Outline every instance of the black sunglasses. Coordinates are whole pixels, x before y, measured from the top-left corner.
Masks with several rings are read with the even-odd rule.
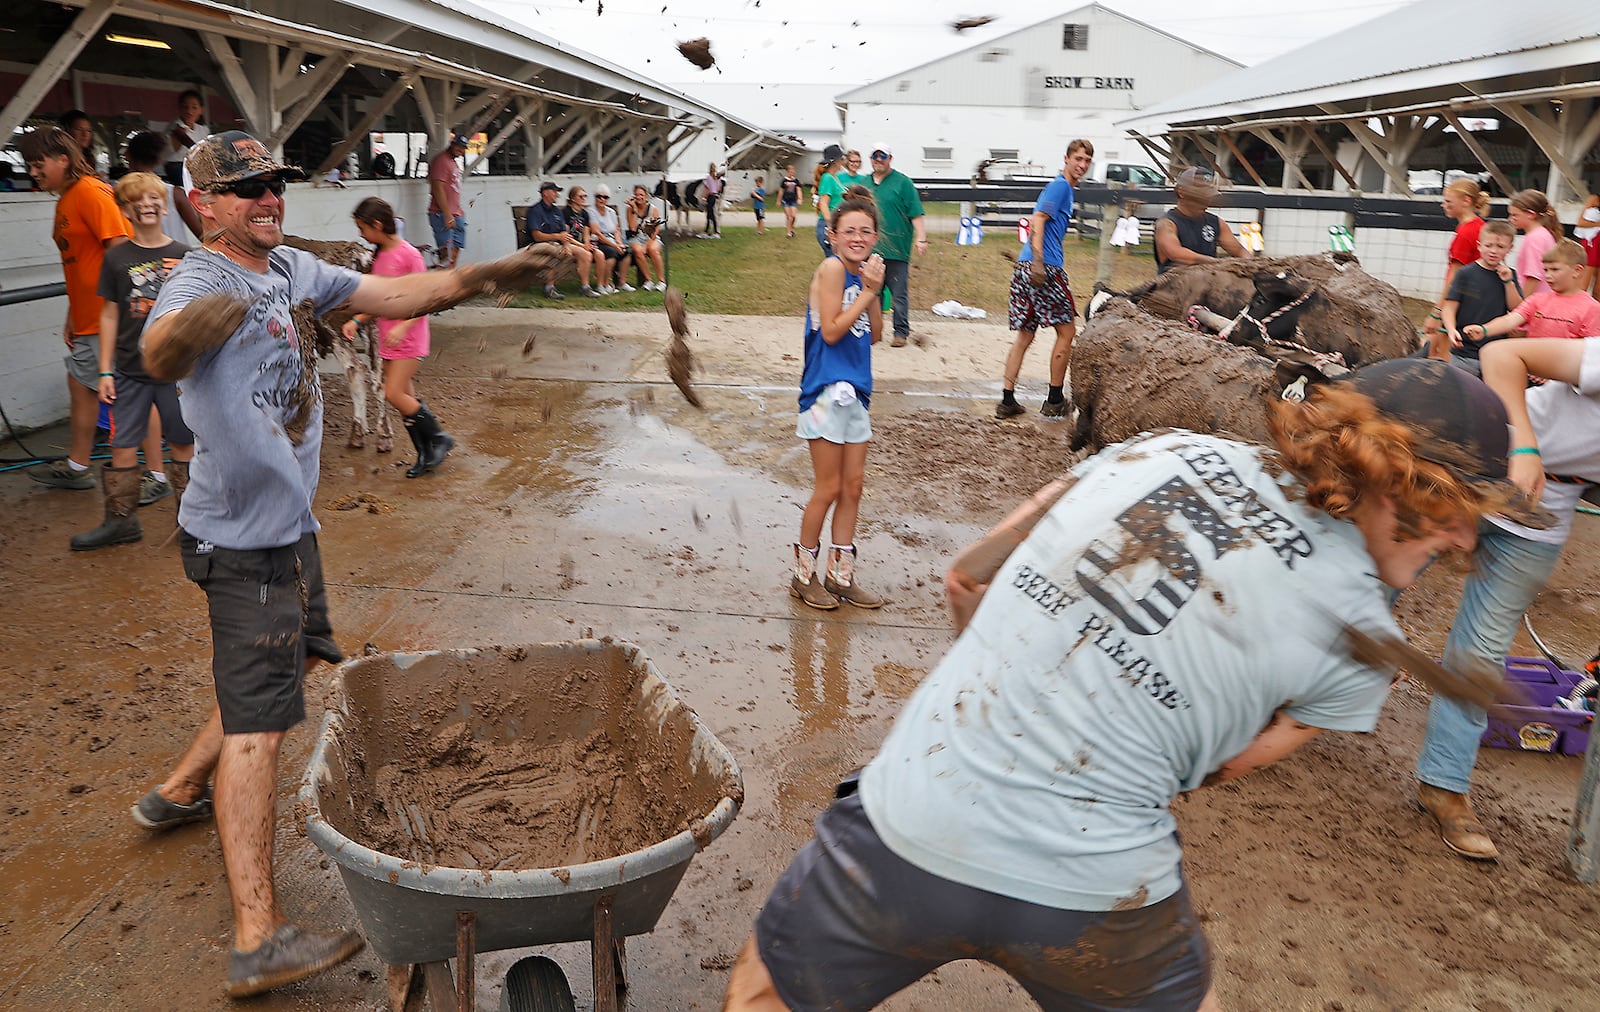
[[[286,192],[287,181],[279,177],[268,179],[254,177],[215,187],[213,192],[224,193],[231,193],[245,200],[259,199],[269,190],[276,196],[281,196]]]

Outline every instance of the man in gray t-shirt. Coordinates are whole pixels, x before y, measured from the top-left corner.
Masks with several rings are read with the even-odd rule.
[[[318,482],[323,399],[311,336],[297,328],[294,315],[306,304],[317,315],[337,309],[406,319],[447,308],[478,292],[526,287],[548,258],[528,250],[492,263],[401,278],[357,274],[281,245],[286,185],[305,174],[278,162],[257,139],[233,130],[196,143],[184,163],[195,187],[189,194],[205,225],[206,243],[179,262],[151,309],[141,342],[146,368],[156,381],[182,381],[181,405],[197,447],[179,516],[184,572],[206,592],[211,620],[217,709],[166,782],[140,799],[132,814],[144,828],[162,830],[215,813],[235,915],[227,994],[242,998],[313,975],[350,957],[364,944],[354,932],[303,932],[280,913],[274,891],[272,862],[278,754],[284,732],[304,717],[303,679],[309,662],[341,660],[328,619],[312,505]],[[215,772],[214,800],[206,791]]]
[[[1370,731],[1395,673],[1362,643],[1374,639],[1400,654],[1388,593],[1409,586],[1437,553],[1471,549],[1479,515],[1505,509],[1538,524],[1507,477],[1507,409],[1481,381],[1442,362],[1405,359],[1373,365],[1274,412],[1276,451],[1178,430],[1110,447],[1046,489],[956,560],[945,580],[960,637],[907,703],[876,757],[817,821],[817,835],[776,882],[735,967],[724,1008],[868,1009],[952,959],[980,959],[1006,969],[1044,1009],[1119,1008],[1180,1012],[1208,1007],[1209,958],[1183,879],[1171,803],[1175,795],[1250,772],[1287,754],[1325,730]],[[1391,437],[1394,421],[1407,427],[1408,441]]]

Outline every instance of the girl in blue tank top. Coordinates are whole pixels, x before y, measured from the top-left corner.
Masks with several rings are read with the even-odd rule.
[[[884,285],[884,261],[871,252],[877,238],[877,211],[871,199],[847,195],[832,212],[828,235],[834,252],[819,265],[810,285],[804,336],[804,364],[800,388],[797,435],[808,441],[814,472],[814,489],[803,513],[799,540],[795,545],[790,594],[812,608],[834,609],[843,601],[862,608],[880,608],[884,599],[862,589],[854,578],[855,549],[854,538],[871,430],[868,408],[872,388],[870,347],[881,339],[882,312],[878,296]],[[832,547],[825,576],[820,581],[816,573],[823,522],[832,508]]]

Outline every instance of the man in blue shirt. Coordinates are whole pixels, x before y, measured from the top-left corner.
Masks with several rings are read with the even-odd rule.
[[[587,279],[590,275],[590,265],[594,255],[589,246],[579,241],[569,232],[564,210],[556,202],[562,187],[552,181],[546,181],[540,187],[540,202],[530,207],[525,215],[525,229],[530,243],[551,245],[559,248],[575,261],[580,279]],[[556,275],[553,270],[546,275],[543,292],[546,298],[563,301],[563,296],[555,286]],[[586,295],[589,286],[584,284]]]
[[[1075,331],[1075,305],[1064,267],[1063,240],[1074,206],[1074,186],[1088,171],[1095,151],[1090,140],[1078,139],[1068,144],[1062,173],[1047,185],[1035,205],[1027,244],[1020,253],[1010,284],[1009,325],[1017,334],[1006,360],[1001,400],[996,409],[997,419],[1017,417],[1026,411],[1015,399],[1015,386],[1025,354],[1040,326],[1054,327],[1056,338],[1050,361],[1050,384],[1047,398],[1040,410],[1043,417],[1062,418],[1069,414],[1063,390]]]

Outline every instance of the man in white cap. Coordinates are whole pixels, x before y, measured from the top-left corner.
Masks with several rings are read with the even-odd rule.
[[[1218,176],[1210,170],[1198,167],[1184,169],[1176,181],[1177,205],[1155,223],[1155,252],[1159,275],[1177,266],[1199,263],[1217,258],[1219,250],[1227,256],[1246,257],[1250,255],[1226,223],[1209,211],[1219,192]]]
[[[876,144],[871,152],[871,188],[878,207],[880,235],[875,251],[885,262],[885,287],[891,294],[892,326],[891,347],[904,347],[910,335],[909,310],[909,263],[914,249],[917,254],[927,253],[927,243],[924,227],[924,210],[914,184],[908,176],[892,168],[893,149],[887,144]]]

